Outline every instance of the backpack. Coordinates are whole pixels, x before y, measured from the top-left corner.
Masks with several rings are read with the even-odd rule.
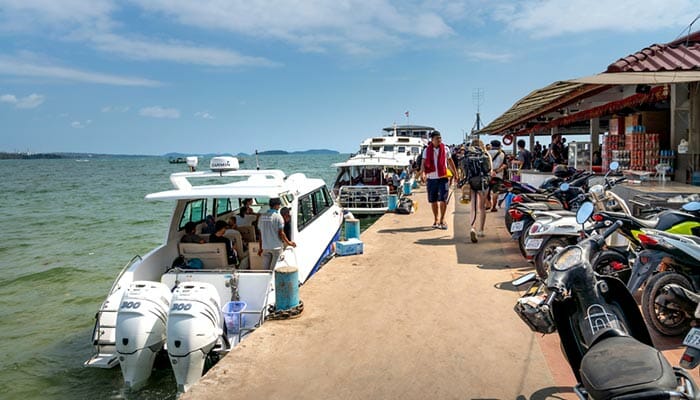
[[[395,213],[400,214],[410,214],[413,205],[413,201],[410,199],[406,198],[402,198],[399,203],[396,209],[395,208]]]
[[[488,154],[477,147],[470,146],[467,151],[462,161],[462,166],[466,176],[463,182],[468,183],[473,190],[478,191],[482,191],[488,189],[488,184],[490,169],[489,158]]]

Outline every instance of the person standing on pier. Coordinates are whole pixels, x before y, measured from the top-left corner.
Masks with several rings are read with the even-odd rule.
[[[446,230],[445,215],[450,184],[452,179],[456,176],[457,169],[452,160],[449,149],[442,142],[440,131],[433,131],[430,135],[430,142],[422,154],[421,175],[421,181],[427,180],[427,187],[428,201],[431,205],[434,218],[434,222],[432,228]]]

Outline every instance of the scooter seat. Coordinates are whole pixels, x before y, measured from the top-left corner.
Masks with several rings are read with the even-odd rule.
[[[673,368],[659,351],[628,336],[614,337],[607,338],[595,343],[582,359],[580,373],[582,383],[593,399],[610,399],[620,395],[653,391],[675,390],[677,382]]]

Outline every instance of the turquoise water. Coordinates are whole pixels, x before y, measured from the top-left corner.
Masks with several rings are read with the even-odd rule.
[[[92,159],[88,162],[69,160],[0,160],[0,330],[0,399],[164,399],[175,398],[175,381],[170,370],[165,367],[156,371],[144,390],[129,393],[123,389],[119,367],[110,370],[84,368],[82,364],[92,354],[91,335],[95,314],[120,270],[135,254],[143,255],[163,241],[173,204],[168,202],[145,202],[143,196],[152,192],[171,189],[169,174],[186,170],[185,164],[170,164],[163,157]],[[315,156],[289,155],[285,156],[260,156],[261,168],[279,168],[287,173],[302,172],[311,177],[321,177],[331,186],[336,171],[329,165],[346,159],[348,155],[329,155]],[[243,168],[255,168],[255,158],[246,158]],[[201,160],[199,165],[208,165],[208,160]]]

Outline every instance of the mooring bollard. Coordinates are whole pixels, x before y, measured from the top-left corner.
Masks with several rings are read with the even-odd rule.
[[[298,269],[295,267],[280,267],[275,270],[275,291],[276,309],[277,311],[288,310],[299,305],[299,292]]]
[[[348,218],[344,220],[345,235],[345,239],[357,238],[358,240],[360,237],[360,223],[359,219],[352,218]]]

